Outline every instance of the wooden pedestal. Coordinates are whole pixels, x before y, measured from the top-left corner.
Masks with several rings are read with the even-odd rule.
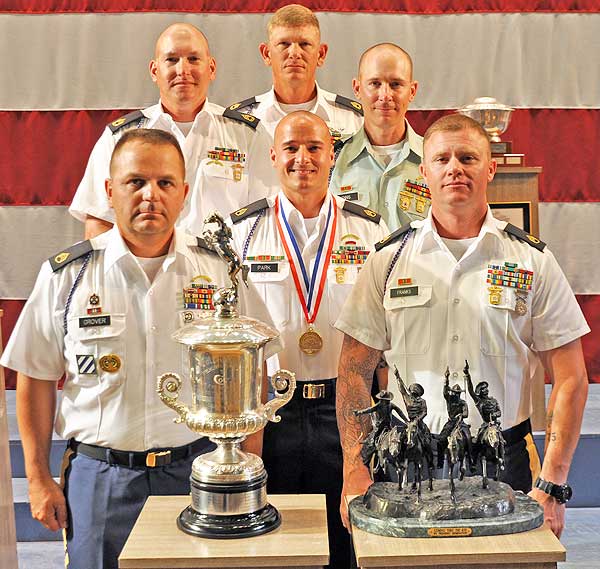
[[[409,539],[378,536],[353,527],[352,533],[358,566],[365,569],[391,567],[411,569],[556,569],[558,561],[564,561],[566,556],[564,547],[549,529],[543,526],[535,530],[516,534],[484,537],[460,538],[429,538]]]
[[[272,495],[269,500],[279,511],[282,517],[282,526],[273,532],[252,538],[223,540],[198,538],[184,533],[177,528],[176,521],[179,514],[190,502],[190,496],[153,496],[148,499],[119,558],[119,569],[137,568],[172,569],[284,567],[294,569],[315,569],[327,564],[329,560],[329,548],[327,532],[325,496],[321,495]]]
[[[16,533],[15,529],[14,508],[12,490],[8,424],[6,402],[4,371],[0,365],[0,569],[13,569],[17,567]],[[0,356],[3,348],[2,336],[0,327]],[[0,309],[0,323],[4,312]]]

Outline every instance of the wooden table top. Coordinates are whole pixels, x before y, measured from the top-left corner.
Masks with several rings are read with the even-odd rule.
[[[270,567],[316,567],[326,565],[329,559],[329,549],[326,520],[325,495],[271,495],[268,501],[279,510],[282,517],[282,525],[275,531],[259,536],[240,539],[207,539],[189,535],[176,528],[176,517],[190,502],[190,496],[153,496],[149,497],[119,558],[120,569],[139,568],[173,568]]]

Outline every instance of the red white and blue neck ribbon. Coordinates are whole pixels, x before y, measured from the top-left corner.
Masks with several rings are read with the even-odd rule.
[[[312,324],[316,319],[324,290],[327,276],[327,270],[329,265],[334,242],[337,223],[337,205],[334,198],[330,196],[329,205],[325,229],[320,239],[314,264],[312,274],[309,273],[305,265],[295,236],[277,196],[275,203],[276,224],[291,270],[297,292],[307,323]]]

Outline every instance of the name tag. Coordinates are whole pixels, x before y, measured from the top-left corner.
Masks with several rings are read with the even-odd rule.
[[[101,316],[87,317],[83,317],[79,318],[79,328],[93,327],[98,326],[107,326],[111,324],[111,319],[110,315],[103,315]]]
[[[358,192],[353,192],[349,193],[343,194],[340,196],[347,200],[352,201],[358,201],[359,197]]]
[[[418,296],[418,286],[411,286],[409,287],[394,288],[390,289],[390,297],[393,298],[413,296]]]
[[[278,272],[279,268],[279,263],[252,263],[250,266],[250,271],[253,273],[274,273]]]

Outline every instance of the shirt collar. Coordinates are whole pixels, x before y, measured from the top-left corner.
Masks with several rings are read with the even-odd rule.
[[[408,122],[405,119],[406,132],[403,140],[405,143],[398,155],[390,162],[390,167],[394,166],[398,163],[406,159],[411,151],[416,154],[419,158],[422,157],[422,149],[423,145],[421,136],[417,135]],[[363,125],[353,136],[351,140],[347,143],[348,147],[347,154],[349,163],[353,161],[357,158],[364,152],[368,152],[373,156],[372,145],[367,136]],[[408,141],[408,147],[405,145]]]
[[[422,220],[412,222],[411,225],[414,229],[422,228],[416,244],[417,250],[423,253],[435,249],[442,248],[442,239],[439,235],[432,217],[432,208],[430,208],[427,217]],[[483,242],[489,239],[500,241],[506,223],[495,218],[488,205],[486,216],[480,230],[475,243],[476,248]]]
[[[156,128],[156,126],[159,122],[168,125],[169,129],[178,128],[172,116],[164,110],[160,98],[158,103],[144,110],[144,114],[149,118],[147,128]],[[206,98],[202,108],[195,117],[193,122],[192,129],[193,130],[199,122],[215,114],[220,114],[221,108],[209,102],[208,98]]]
[[[266,107],[265,112],[265,117],[269,120],[278,120],[286,114],[281,107],[275,95],[274,88],[273,86],[270,91],[265,94],[261,103]],[[330,122],[329,106],[327,102],[324,90],[320,88],[317,82],[315,82],[317,93],[315,104],[309,111],[317,115],[326,122]]]
[[[109,231],[97,237],[93,241],[93,246],[100,246],[106,242],[104,265],[104,272],[106,273],[124,257],[134,257],[115,224]],[[193,240],[193,236],[188,236],[180,230],[175,229],[174,237],[171,242],[167,256],[163,264],[165,270],[175,261],[176,255],[183,255],[187,258],[190,257],[189,245],[196,243],[191,243],[189,239]]]
[[[285,195],[283,191],[280,191],[278,195],[280,205],[294,233],[304,227],[303,215],[298,211]],[[329,205],[333,195],[328,191],[319,212],[318,217],[319,218],[316,227],[319,232],[320,232],[326,223]]]

